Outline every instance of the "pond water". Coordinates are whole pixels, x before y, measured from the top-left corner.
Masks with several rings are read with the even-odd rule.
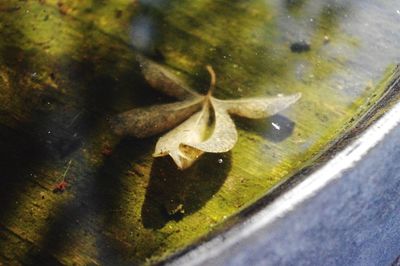
[[[177,1],[149,0],[134,1],[112,0],[47,0],[29,1],[3,0],[0,4],[0,145],[0,263],[16,265],[29,263],[76,265],[105,264],[116,265],[149,264],[162,260],[221,227],[233,216],[267,194],[272,188],[311,164],[365,113],[383,94],[400,58],[400,4],[394,0],[339,1],[317,0],[264,0],[242,1],[183,0]],[[285,111],[265,119],[233,118],[239,135],[237,144],[231,151],[219,154],[206,154],[186,171],[178,170],[169,157],[153,159],[152,155],[158,136],[143,139],[116,136],[110,128],[109,119],[129,109],[176,101],[155,90],[145,81],[135,58],[138,53],[144,54],[168,68],[198,92],[205,93],[210,79],[205,66],[212,65],[217,77],[214,95],[222,99],[302,93],[302,98]]]

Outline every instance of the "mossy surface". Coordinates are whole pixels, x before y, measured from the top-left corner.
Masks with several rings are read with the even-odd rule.
[[[313,162],[336,139],[354,124],[383,94],[391,77],[394,62],[387,61],[383,68],[359,67],[365,57],[373,56],[362,49],[365,39],[345,32],[342,21],[349,23],[348,13],[355,12],[348,4],[329,5],[321,1],[254,1],[200,0],[196,1],[48,0],[3,0],[0,4],[0,204],[0,264],[13,265],[39,263],[74,265],[125,265],[154,263],[189,245],[267,193],[274,186]],[[170,158],[155,159],[151,157],[157,137],[142,140],[112,135],[107,118],[131,108],[173,101],[153,90],[144,81],[134,57],[138,49],[173,69],[197,90],[204,93],[210,80],[204,66],[211,63],[217,74],[217,88],[214,94],[220,98],[234,98],[302,92],[303,96],[299,102],[281,114],[265,119],[253,121],[235,118],[240,139],[233,150],[224,154],[206,154],[192,167],[184,171],[178,171]],[[68,184],[64,192],[53,193],[55,185],[62,181],[64,173]],[[297,42],[310,47],[297,53],[289,48]]]

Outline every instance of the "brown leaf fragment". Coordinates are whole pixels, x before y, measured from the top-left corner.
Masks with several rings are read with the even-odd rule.
[[[201,108],[202,104],[203,98],[197,98],[180,102],[133,109],[119,115],[111,121],[111,125],[115,133],[119,135],[131,135],[138,138],[144,138],[158,134],[172,128],[179,124]]]
[[[137,55],[136,57],[139,63],[144,77],[150,86],[169,96],[171,96],[181,100],[201,96],[196,92],[190,89],[186,84],[167,68],[141,55]]]
[[[265,118],[266,117],[271,116],[287,108],[291,105],[298,101],[301,97],[301,93],[297,93],[290,95],[286,96],[266,97],[260,97],[248,98],[233,100],[221,100],[215,99],[214,101],[223,106],[229,113],[248,118],[255,119]]]

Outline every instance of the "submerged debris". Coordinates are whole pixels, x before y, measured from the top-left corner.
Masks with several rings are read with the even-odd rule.
[[[113,151],[110,145],[105,145],[101,151],[101,154],[106,157],[111,156],[113,152]]]
[[[53,189],[53,192],[56,193],[60,193],[64,192],[68,185],[68,182],[64,180],[62,180],[62,181],[55,185]]]
[[[184,215],[185,213],[184,205],[181,203],[176,203],[172,201],[172,202],[165,204],[165,209],[168,215],[171,216]]]
[[[311,47],[310,44],[305,41],[298,41],[300,42],[295,42],[291,44],[290,48],[293,53],[301,53],[310,51]]]
[[[275,114],[285,109],[294,103],[301,97],[300,93],[286,96],[246,98],[231,100],[222,100],[215,98],[212,94],[215,87],[216,79],[215,73],[211,66],[206,66],[211,78],[209,91],[206,95],[202,95],[192,90],[169,70],[152,61],[141,56],[138,57],[144,77],[153,87],[168,95],[177,98],[182,101],[172,103],[134,109],[118,115],[112,122],[112,127],[117,134],[123,135],[127,134],[140,138],[144,138],[170,130],[158,140],[153,156],[158,157],[170,155],[180,170],[190,167],[203,153],[223,153],[232,149],[236,143],[238,137],[235,125],[230,115],[235,115],[253,119],[264,118]],[[206,136],[211,125],[212,132]]]
[[[71,159],[68,163],[68,165],[61,178],[61,181],[56,184],[53,188],[53,193],[61,193],[65,191],[68,185],[68,183],[66,179],[68,173],[72,163],[72,161]]]

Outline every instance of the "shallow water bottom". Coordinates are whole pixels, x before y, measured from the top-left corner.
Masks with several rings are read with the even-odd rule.
[[[231,3],[224,1],[88,1],[19,1],[5,0],[0,5],[0,183],[0,262],[12,265],[38,263],[71,265],[110,264],[147,264],[159,261],[221,227],[233,216],[267,194],[270,189],[312,163],[338,138],[356,122],[385,92],[399,58],[396,45],[400,39],[396,12],[392,11],[393,1],[382,3],[372,0],[349,4],[344,1],[254,1]],[[188,170],[179,171],[169,158],[153,159],[151,155],[158,137],[142,139],[115,136],[109,127],[108,118],[132,108],[175,101],[152,89],[142,76],[135,58],[139,49],[172,70],[199,92],[204,92],[210,80],[204,65],[211,64],[217,75],[216,96],[223,99],[296,93],[301,92],[303,98],[289,109],[277,115],[261,120],[234,119],[239,133],[238,144],[228,153],[206,155]]]

